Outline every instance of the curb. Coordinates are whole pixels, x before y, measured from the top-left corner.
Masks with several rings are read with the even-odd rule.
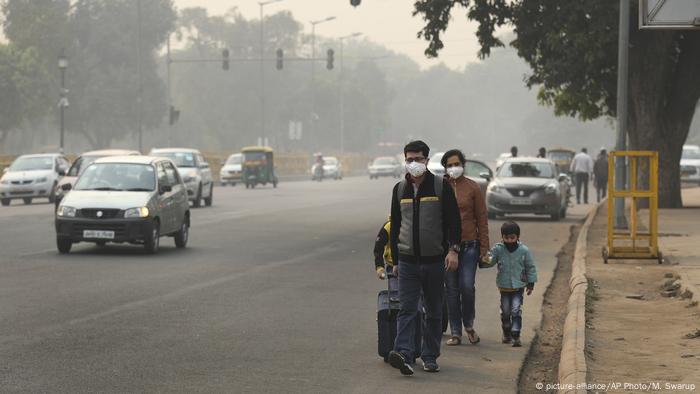
[[[559,393],[577,393],[584,394],[588,391],[578,385],[585,384],[587,380],[587,369],[585,353],[586,342],[585,338],[586,322],[586,292],[588,288],[586,273],[587,245],[588,231],[600,208],[605,203],[600,203],[588,213],[586,220],[581,229],[577,238],[569,286],[571,291],[563,330],[562,347],[558,371],[559,384],[566,388],[558,390]]]

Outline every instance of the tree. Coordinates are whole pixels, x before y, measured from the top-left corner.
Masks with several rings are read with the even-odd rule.
[[[564,3],[550,0],[415,0],[415,14],[423,16],[425,25],[418,35],[428,41],[427,56],[436,56],[443,47],[441,36],[448,26],[453,8],[458,5],[466,9],[467,18],[479,22],[477,34],[481,46],[480,57],[488,56],[492,48],[505,45],[495,34],[496,28],[507,25],[513,27],[517,38],[510,43],[532,69],[526,80],[527,87],[539,86],[539,102],[553,107],[555,114],[588,120],[606,116],[615,117],[617,61],[618,2],[607,0],[588,0]],[[683,144],[687,137],[700,95],[700,31],[642,31],[637,28],[637,2],[631,0],[633,19],[630,24],[630,103],[628,135],[632,149],[658,150],[660,155],[659,188],[659,203],[661,207],[682,207],[679,163]]]

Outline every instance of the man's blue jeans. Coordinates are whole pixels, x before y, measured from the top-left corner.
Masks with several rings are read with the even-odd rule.
[[[445,268],[443,262],[428,264],[413,264],[399,261],[399,295],[401,307],[397,320],[397,334],[394,350],[402,354],[410,364],[415,361],[415,334],[416,324],[422,324],[417,318],[422,294],[425,310],[425,323],[423,331],[423,341],[421,353],[421,357],[425,362],[436,361],[440,354],[440,345],[442,334],[442,312]]]
[[[474,323],[475,315],[475,278],[480,251],[478,242],[472,242],[460,255],[458,270],[454,272],[447,272],[445,283],[450,326],[452,336],[462,337],[462,324],[467,328],[472,328]]]
[[[522,310],[524,289],[519,289],[518,291],[512,292],[501,292],[501,315],[502,325],[504,332],[510,331],[513,332],[520,332],[522,324]]]

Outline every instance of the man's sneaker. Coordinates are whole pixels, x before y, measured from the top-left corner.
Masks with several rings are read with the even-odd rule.
[[[506,344],[510,344],[512,339],[510,328],[510,327],[505,326],[502,328],[503,334],[502,339],[502,343]]]
[[[505,334],[502,338],[502,343],[505,344],[511,344],[512,342],[512,340],[510,336],[505,336]]]
[[[511,335],[513,339],[512,346],[515,347],[521,347],[522,345],[520,339],[520,333],[519,331],[515,331],[511,333]]]
[[[423,370],[426,372],[435,373],[440,371],[440,369],[438,365],[435,361],[424,361],[423,364]]]
[[[395,368],[400,370],[401,374],[404,375],[409,376],[414,374],[413,368],[407,362],[404,356],[400,353],[392,350],[389,354],[389,362],[391,366]]]

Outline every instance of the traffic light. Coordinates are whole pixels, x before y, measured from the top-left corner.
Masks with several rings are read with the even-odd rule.
[[[354,7],[356,7],[360,5],[361,4],[361,0],[350,0],[350,4]]]
[[[179,120],[180,114],[180,110],[176,109],[175,107],[171,105],[170,107],[169,116],[169,123],[171,126],[175,124]]]
[[[229,70],[230,65],[230,61],[229,59],[230,53],[228,49],[223,49],[222,52],[222,66],[223,70]]]
[[[326,68],[331,71],[334,67],[334,50],[332,49],[328,49],[327,54],[327,64]]]
[[[282,49],[277,49],[276,54],[276,69],[278,70],[282,70],[283,68],[283,56],[284,54]]]

